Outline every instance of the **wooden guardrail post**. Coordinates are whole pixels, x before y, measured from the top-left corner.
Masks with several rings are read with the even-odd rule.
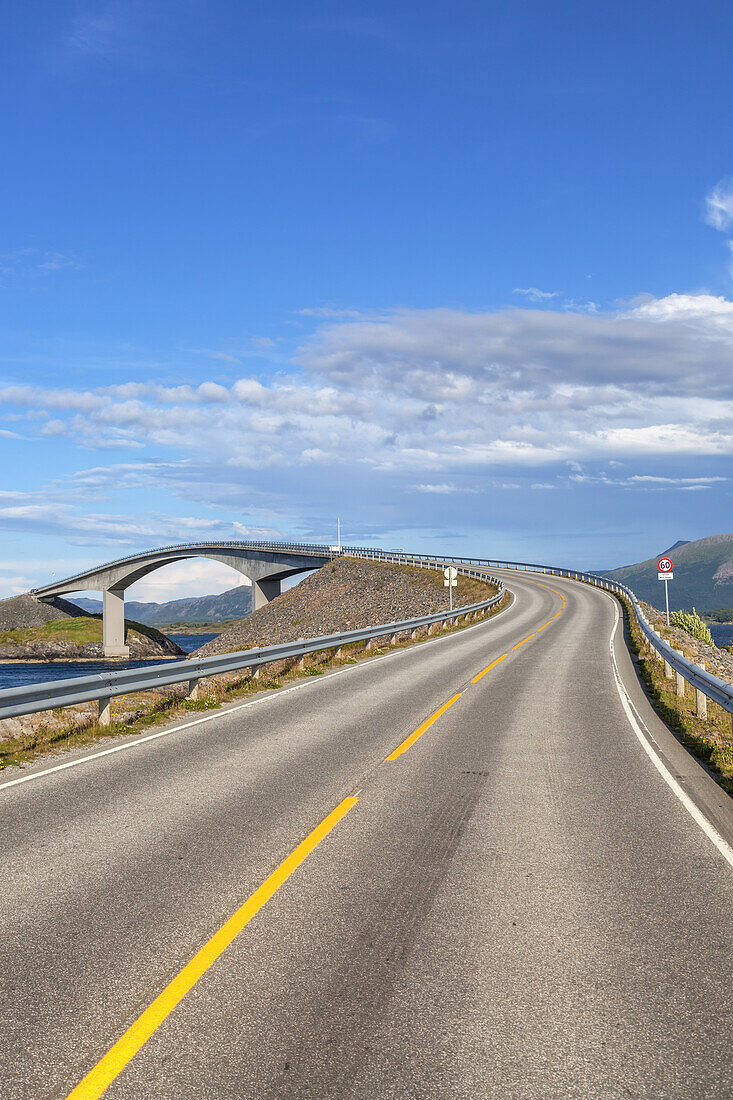
[[[676,693],[678,697],[684,697],[685,693],[685,677],[678,671],[676,671]],[[675,652],[684,657],[684,654],[682,650],[675,649]]]
[[[199,678],[191,678],[188,682],[186,697],[187,700],[196,701],[199,697]]]
[[[701,718],[706,719],[707,717],[707,696],[698,688],[696,688],[696,715]]]
[[[111,697],[107,696],[99,697],[98,704],[98,724],[101,726],[106,726],[110,724],[111,720]]]

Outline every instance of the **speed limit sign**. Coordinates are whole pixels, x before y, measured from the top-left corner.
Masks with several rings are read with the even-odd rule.
[[[673,561],[667,557],[663,557],[658,560],[658,579],[665,582],[665,592],[666,614],[667,626],[670,626],[669,605],[668,582],[673,579]]]

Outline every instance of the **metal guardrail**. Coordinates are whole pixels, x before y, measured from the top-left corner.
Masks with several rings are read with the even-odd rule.
[[[633,592],[625,586],[618,585],[618,589],[628,597],[632,605],[643,634],[649,643],[672,669],[680,675],[698,691],[714,701],[724,709],[733,715],[733,686],[686,658],[669,645],[649,623],[643,613]]]
[[[505,593],[505,587],[494,578],[481,573],[481,578],[496,584],[499,592],[489,600],[416,618],[278,645],[214,656],[162,663],[150,666],[34,684],[0,690],[0,720],[90,701],[98,700],[103,723],[109,721],[109,700],[120,695],[187,682],[190,694],[195,696],[195,686],[200,678],[248,668],[255,670],[275,661],[302,657],[306,655],[384,636],[410,632],[417,629],[488,610],[498,604]],[[471,575],[478,576],[478,570],[471,570]]]
[[[255,668],[272,661],[306,654],[392,633],[399,633],[450,618],[450,612],[442,612],[435,615],[317,639],[216,657],[151,666],[144,670],[129,670],[91,677],[81,677],[0,691],[0,719],[97,699],[103,699],[156,686],[173,684],[247,667]],[[559,576],[584,582],[627,597],[633,608],[644,637],[671,669],[706,697],[711,699],[733,715],[733,686],[700,667],[677,652],[648,623],[632,590],[617,582],[592,573],[534,563],[465,556],[438,556],[413,554],[403,551],[383,551],[368,547],[341,547],[338,552],[325,545],[255,541],[218,542],[179,544],[104,564],[89,572],[144,557],[151,553],[217,546],[269,551],[296,552],[334,558],[343,554],[366,559],[438,569],[453,563],[463,574],[498,582],[484,571],[497,568]],[[496,603],[503,594],[503,585],[494,601],[454,610],[452,617],[456,618]]]
[[[504,568],[527,572],[536,572],[578,580],[626,596],[632,605],[644,637],[671,669],[694,687],[697,692],[714,701],[733,716],[733,686],[686,658],[667,643],[649,623],[642,611],[635,593],[623,584],[595,574],[532,563],[509,562],[496,559],[486,559],[459,557],[449,559],[431,558],[403,553],[375,551],[371,549],[350,550],[346,552],[377,559],[412,564],[431,564],[435,569],[450,563],[468,563],[490,568]],[[697,704],[701,717],[706,709],[703,701],[698,697]]]

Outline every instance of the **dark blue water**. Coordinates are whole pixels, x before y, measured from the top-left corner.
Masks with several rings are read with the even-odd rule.
[[[729,645],[733,644],[733,624],[714,624],[709,624],[710,632],[717,646]]]
[[[0,663],[0,689],[71,678],[77,676],[92,675],[110,671],[118,671],[123,669],[140,668],[160,663],[160,658],[143,660],[118,661],[42,662],[35,663],[13,662]],[[172,634],[168,636],[188,653],[218,636],[217,634],[204,634],[186,635]]]
[[[218,636],[218,633],[210,633],[206,634],[168,634],[167,636],[178,645],[187,653],[192,652]]]

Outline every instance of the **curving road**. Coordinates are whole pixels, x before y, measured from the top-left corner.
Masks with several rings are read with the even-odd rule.
[[[730,1052],[733,871],[725,852],[733,837],[731,802],[667,732],[643,698],[619,628],[615,638],[618,685],[610,644],[619,612],[609,595],[572,582],[507,573],[515,603],[495,620],[240,704],[120,751],[77,755],[79,766],[47,772],[61,760],[37,765],[29,782],[5,771],[0,780],[0,935],[0,1094],[4,1100],[99,1096],[120,1100],[291,1097],[723,1097],[733,1095]]]

